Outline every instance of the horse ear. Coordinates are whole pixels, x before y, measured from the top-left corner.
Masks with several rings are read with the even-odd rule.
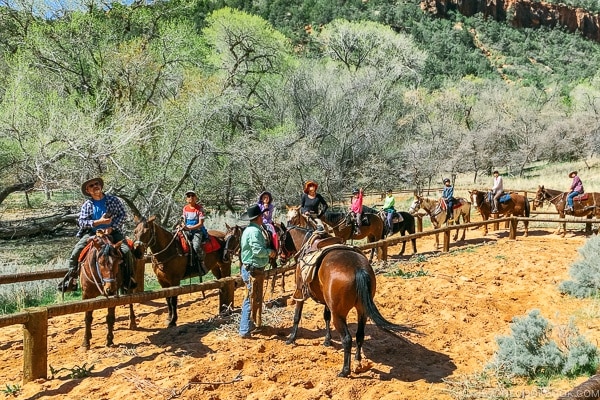
[[[150,216],[147,221],[148,222],[153,222],[156,218],[156,216],[154,215],[152,216]]]
[[[225,222],[226,229],[229,230],[232,228],[226,223]]]

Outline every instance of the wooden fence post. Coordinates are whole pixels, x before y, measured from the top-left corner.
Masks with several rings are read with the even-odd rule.
[[[382,248],[382,261],[387,261],[388,255],[388,245],[389,244],[385,243],[381,246]]]
[[[422,217],[420,216],[415,216],[416,220],[416,232],[422,232],[423,230],[423,226]]]
[[[229,308],[234,306],[235,279],[230,277],[226,278],[223,278],[224,284],[219,290],[219,314]]]
[[[494,222],[493,226],[493,230],[495,231],[499,230],[499,224],[498,222]],[[498,219],[498,213],[492,213],[493,219]]]
[[[447,252],[449,251],[450,235],[451,230],[450,229],[446,229],[443,233],[443,252]]]
[[[518,221],[516,218],[517,217],[512,217],[510,221],[510,228],[509,239],[512,240],[516,240],[517,229]]]
[[[26,309],[25,311],[29,314],[27,322],[23,324],[23,384],[39,378],[47,379],[47,347],[48,315],[47,308],[39,307]]]

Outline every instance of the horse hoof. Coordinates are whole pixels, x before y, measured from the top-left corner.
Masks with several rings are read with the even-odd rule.
[[[344,377],[344,378],[349,376],[349,371],[342,370],[337,376],[340,377]]]
[[[326,347],[331,347],[331,345],[332,345],[330,340],[325,340],[323,344]]]
[[[286,339],[286,344],[289,345],[293,344],[296,342],[292,339],[288,339],[287,341]]]
[[[176,323],[172,322],[170,322],[167,326],[167,328],[171,328],[176,327]]]

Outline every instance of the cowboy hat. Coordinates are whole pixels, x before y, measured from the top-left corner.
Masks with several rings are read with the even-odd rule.
[[[82,183],[81,187],[81,191],[84,196],[89,197],[90,197],[90,195],[87,191],[87,186],[92,182],[96,181],[100,183],[100,187],[102,188],[104,187],[104,183],[102,178],[98,177],[94,177],[96,178],[89,179]]]
[[[255,205],[249,207],[240,217],[240,219],[250,221],[254,220],[256,218],[261,215],[264,211],[260,209],[260,207],[259,206],[255,204]]]
[[[308,193],[309,192],[309,188],[310,186],[314,186],[316,191],[318,188],[318,184],[314,181],[310,180],[306,182],[304,186],[304,193]]]
[[[571,178],[574,176],[572,175],[577,175],[577,171],[576,170],[572,170],[574,171],[569,172],[568,176]]]
[[[187,197],[191,195],[196,196],[197,198],[197,193],[196,195],[195,191],[191,190],[187,190],[185,193],[186,198]]]

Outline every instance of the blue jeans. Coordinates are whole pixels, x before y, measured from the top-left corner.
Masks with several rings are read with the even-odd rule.
[[[573,198],[579,195],[580,194],[578,191],[574,191],[570,193],[567,198],[567,203],[569,207],[573,208],[574,204],[573,203]]]
[[[251,301],[252,283],[250,273],[246,269],[243,264],[241,267],[241,275],[244,283],[246,287],[246,293],[242,304],[241,313],[239,332],[240,336],[243,336],[249,334],[253,327],[253,324],[251,320]]]

